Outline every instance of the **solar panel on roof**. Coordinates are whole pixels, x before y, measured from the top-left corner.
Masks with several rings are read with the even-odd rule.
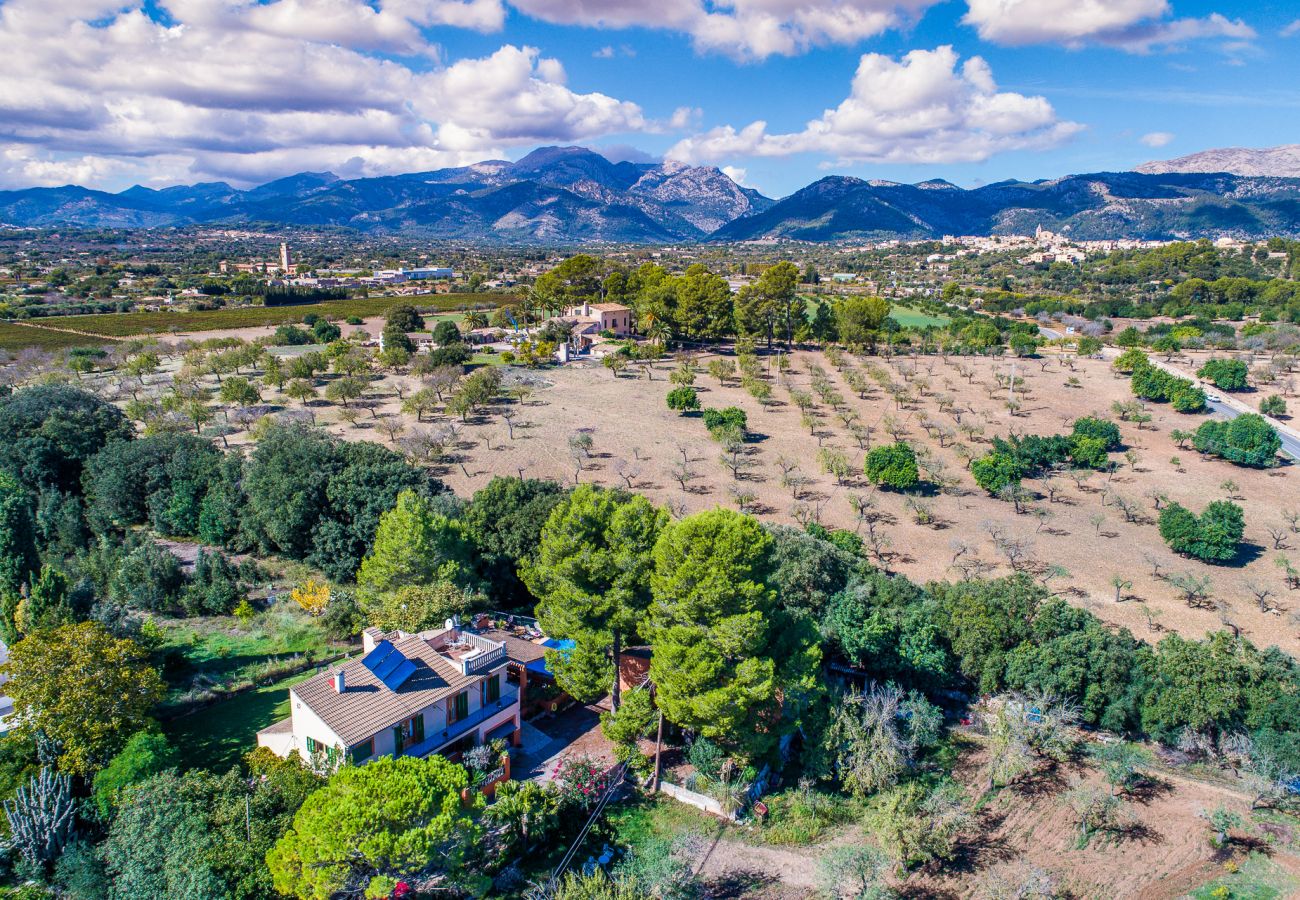
[[[387,676],[381,678],[386,687],[393,691],[397,691],[400,687],[416,670],[416,665],[408,659],[403,658],[402,662]]]
[[[388,676],[392,675],[402,663],[407,662],[406,657],[402,655],[402,651],[398,650],[394,650],[388,658],[375,667],[375,677],[386,684],[388,683]]]
[[[362,663],[369,671],[374,672],[377,666],[390,656],[396,649],[394,645],[388,640],[383,640],[375,646],[375,648],[363,658]]]
[[[408,659],[388,640],[383,640],[368,654],[362,660],[363,665],[390,690],[395,691],[416,671],[416,665]]]

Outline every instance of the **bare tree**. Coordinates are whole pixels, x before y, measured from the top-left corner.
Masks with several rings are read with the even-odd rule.
[[[1209,600],[1211,588],[1211,579],[1207,576],[1199,576],[1189,573],[1181,573],[1167,577],[1168,583],[1178,591],[1180,597],[1190,608],[1205,608]]]
[[[399,417],[393,416],[386,416],[377,420],[377,426],[389,439],[391,443],[395,443],[397,438],[405,432],[406,427]]]
[[[672,476],[679,484],[683,492],[687,492],[689,483],[697,478],[698,474],[689,463],[683,461],[675,464],[672,472]]]
[[[626,486],[629,491],[633,490],[636,479],[640,477],[641,469],[639,465],[620,458],[616,460],[613,467],[616,474],[625,482]]]
[[[1153,553],[1143,553],[1145,561],[1152,567],[1152,577],[1157,578],[1161,578],[1160,570],[1164,562]]]
[[[1285,528],[1268,527],[1267,530],[1272,540],[1274,550],[1285,550],[1289,549],[1288,541],[1290,532]]]
[[[1248,581],[1245,586],[1247,590],[1255,599],[1260,612],[1266,613],[1272,610],[1268,602],[1269,598],[1273,597],[1273,591],[1266,586],[1253,581]]]

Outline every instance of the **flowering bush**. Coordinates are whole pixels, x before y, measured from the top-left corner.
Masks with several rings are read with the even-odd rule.
[[[590,756],[583,755],[563,758],[556,766],[553,777],[563,799],[583,807],[590,807],[597,802],[609,785],[609,777],[605,765],[600,761]]]

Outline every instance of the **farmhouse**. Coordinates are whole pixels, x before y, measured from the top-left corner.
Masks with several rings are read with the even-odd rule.
[[[479,635],[449,620],[445,628],[412,634],[368,628],[363,634],[363,657],[290,688],[290,717],[258,733],[258,743],[285,758],[296,751],[307,760],[320,754],[330,764],[345,761],[358,765],[382,756],[425,756],[436,753],[458,761],[465,750],[499,738],[520,742],[520,695],[527,690],[529,659],[515,657],[505,642]]]
[[[571,307],[566,314],[566,319],[572,319],[589,326],[595,326],[590,329],[595,332],[609,331],[620,336],[632,335],[631,317],[632,309],[622,304],[614,303],[586,303],[580,306]]]

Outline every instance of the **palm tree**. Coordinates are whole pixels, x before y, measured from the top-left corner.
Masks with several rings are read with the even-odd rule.
[[[487,315],[484,312],[475,310],[467,313],[464,320],[468,329],[473,330],[487,327],[489,323]]]
[[[646,336],[654,343],[658,344],[662,347],[671,336],[671,330],[667,324],[661,319],[651,317],[645,329]]]

